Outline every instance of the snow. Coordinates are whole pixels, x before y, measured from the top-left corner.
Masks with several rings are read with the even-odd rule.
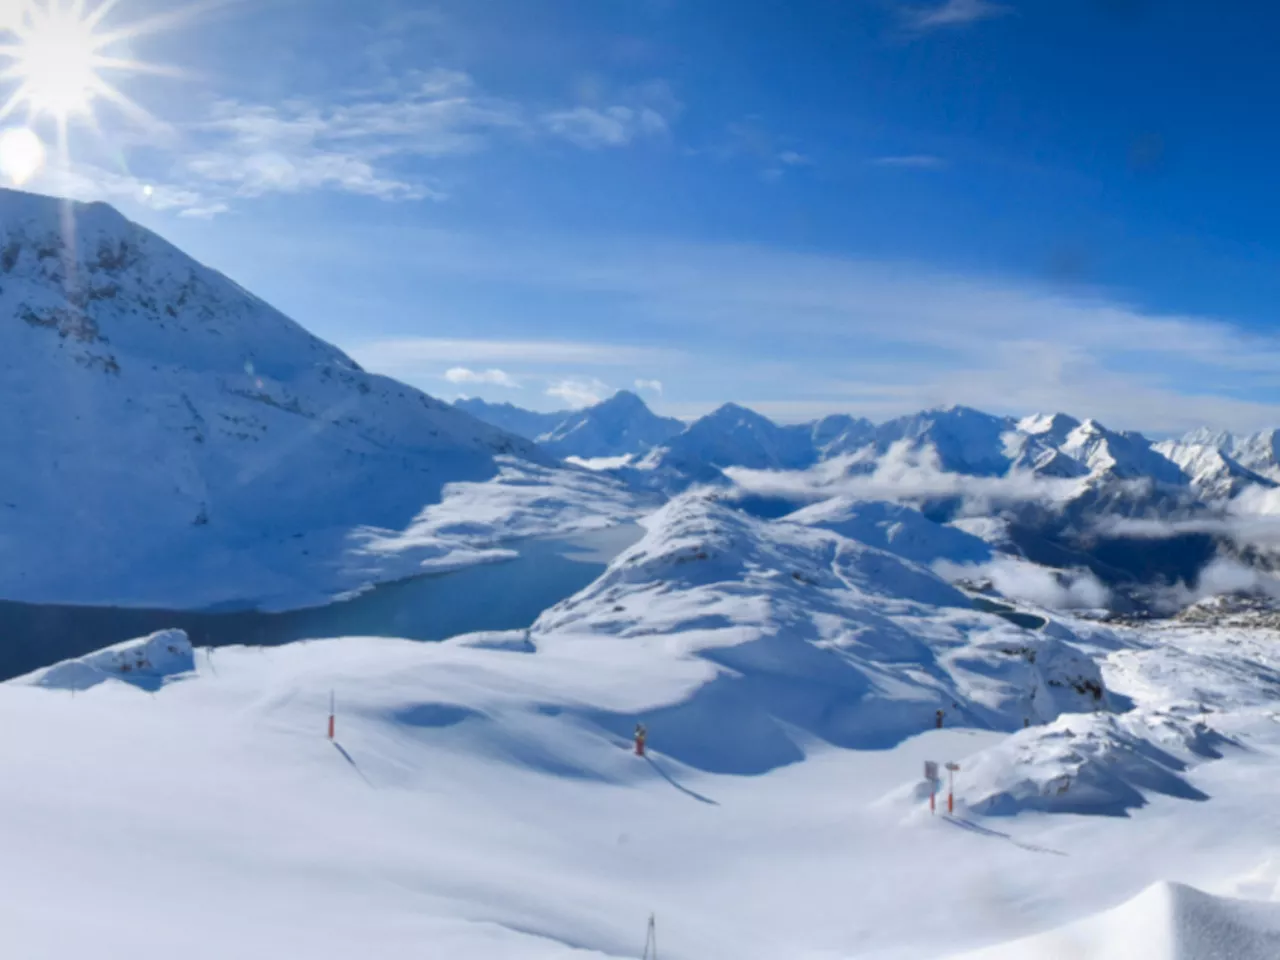
[[[6,945],[19,956],[52,960],[78,956],[317,957],[447,955],[460,958],[636,957],[650,912],[656,913],[664,957],[692,960],[804,957],[933,958],[1038,934],[1124,904],[1164,879],[1269,896],[1277,878],[1262,866],[1280,818],[1264,773],[1280,744],[1270,719],[1239,735],[1252,745],[1184,772],[1210,800],[1197,803],[1158,794],[1128,818],[1033,813],[987,820],[965,810],[930,817],[921,795],[894,793],[894,785],[918,779],[922,760],[957,760],[965,773],[1002,735],[962,729],[926,730],[885,751],[840,750],[809,742],[802,760],[752,776],[707,772],[681,761],[677,731],[650,729],[650,759],[635,758],[626,737],[635,718],[650,719],[656,704],[677,704],[707,679],[706,667],[658,639],[603,650],[596,639],[533,632],[531,645],[518,633],[464,637],[439,645],[355,638],[268,649],[197,651],[193,668],[151,692],[115,677],[74,694],[24,679],[0,685],[0,724],[13,733],[0,744],[7,778],[24,786],[0,797],[0,839],[15,870],[4,890]],[[1157,956],[1158,930],[1176,927],[1181,958],[1215,958],[1191,932],[1212,929],[1215,943],[1238,944],[1231,957],[1272,956],[1273,907],[1179,893],[1168,911],[1131,911],[1068,928],[1099,930],[1098,956]],[[1120,647],[1130,653],[1172,644],[1228,654],[1229,638],[1188,630],[1129,637]],[[977,957],[1039,959],[1062,935],[1048,935]],[[722,719],[726,742],[749,750],[760,733],[731,713]],[[324,740],[330,689],[337,692],[337,741]],[[137,936],[138,903],[163,903],[146,915],[146,937]],[[1245,951],[1245,936],[1262,936],[1263,953]],[[615,729],[591,718],[622,717]]]
[[[960,564],[980,564],[992,559],[992,551],[986,542],[954,525],[935,524],[914,508],[884,501],[863,501],[848,497],[835,497],[798,510],[785,517],[788,521],[832,530],[842,535],[896,554],[912,561],[928,565],[941,559]]]
[[[661,502],[652,496],[630,491],[616,481],[585,470],[549,467],[512,457],[498,457],[498,475],[483,482],[459,482],[445,485],[440,502],[427,506],[402,531],[363,527],[352,532],[343,557],[343,581],[352,587],[446,570],[482,562],[498,562],[515,557],[519,539],[555,537],[608,527],[631,521],[657,508]]]
[[[1030,632],[969,608],[967,598],[921,565],[821,528],[747,517],[705,497],[681,496],[647,520],[646,538],[616,558],[599,581],[546,613],[530,630],[465,635],[437,645],[368,637],[189,653],[178,634],[160,635],[0,685],[0,760],[16,789],[0,796],[0,842],[13,869],[4,890],[6,946],[23,957],[419,956],[538,958],[636,957],[654,912],[664,955],[679,960],[867,957],[876,960],[940,957],[1004,943],[990,958],[1044,957],[1054,928],[1101,930],[1100,950],[1159,943],[1159,930],[1175,929],[1168,956],[1207,960],[1206,936],[1245,957],[1274,955],[1272,909],[1165,886],[1151,908],[1142,891],[1166,881],[1248,896],[1273,896],[1280,811],[1271,775],[1280,749],[1274,633],[1193,625],[1114,629],[1050,613],[1044,629]],[[919,782],[922,760],[958,761],[956,814],[930,816]],[[1030,800],[1065,769],[1075,778],[1066,794],[1122,802],[1127,816],[1088,816]],[[628,738],[637,720],[649,725],[649,758],[635,757]],[[337,740],[325,741],[330,691],[337,695]],[[982,801],[1004,791],[1009,808],[984,817]],[[138,936],[138,903],[161,903]],[[947,729],[933,729],[933,709],[946,709]],[[156,682],[138,683],[143,659]]]
[[[560,458],[577,457],[585,459],[641,454],[661,445],[683,431],[686,425],[680,420],[656,416],[636,394],[623,390],[604,401],[568,416],[555,427],[537,438],[540,446],[549,453]]]
[[[1275,486],[1274,482],[1246,468],[1216,446],[1204,444],[1191,444],[1166,441],[1153,445],[1152,449],[1177,465],[1188,478],[1191,485],[1201,496],[1210,499],[1228,499],[1253,486],[1271,488]]]
[[[186,634],[180,630],[164,630],[143,638],[113,645],[81,658],[64,661],[34,674],[31,679],[34,684],[53,689],[84,690],[110,679],[122,679],[154,690],[176,676],[195,669],[192,647]]]
[[[1085,958],[1092,960],[1216,960],[1269,960],[1280,954],[1280,904],[1266,904],[1216,897],[1183,884],[1158,883],[1116,908],[1053,932],[994,949],[968,954],[962,960],[1047,960]]]
[[[1138,434],[1113,432],[1090,418],[1069,433],[1060,450],[1085,465],[1096,475],[1106,474],[1121,478],[1145,477],[1172,484],[1185,484],[1186,479],[1176,465],[1152,449],[1150,443]]]
[[[337,575],[348,533],[361,525],[400,530],[426,505],[439,501],[447,483],[490,480],[504,454],[534,463],[551,462],[529,442],[501,432],[407,386],[364,372],[350,359],[248,293],[102,204],[68,206],[75,236],[65,240],[60,200],[0,190],[0,336],[0,448],[17,451],[0,476],[0,551],[24,560],[0,567],[0,597],[37,602],[198,607],[230,602],[311,602],[349,586]]]
[[[1013,427],[1012,421],[962,406],[950,406],[896,419],[881,425],[876,431],[877,448],[883,453],[895,444],[908,441],[916,448],[929,447],[936,451],[938,463],[946,471],[983,476],[1003,474],[1010,466],[1005,437]]]

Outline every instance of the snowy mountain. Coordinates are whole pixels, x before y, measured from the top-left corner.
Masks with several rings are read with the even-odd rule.
[[[766,470],[802,469],[812,464],[815,458],[810,429],[804,426],[780,426],[750,409],[730,403],[697,420],[676,436],[620,475],[640,485],[675,493],[697,483],[718,483],[724,481],[723,469],[733,467]]]
[[[1178,466],[1196,492],[1206,499],[1220,499],[1234,497],[1252,486],[1271,488],[1276,485],[1273,481],[1245,467],[1217,446],[1164,441],[1153,445],[1152,449]]]
[[[1211,446],[1227,454],[1247,469],[1274,480],[1280,480],[1280,430],[1266,430],[1239,436],[1223,431],[1212,431],[1202,428],[1186,435],[1180,440],[1181,445],[1202,446]]]
[[[638,395],[624,389],[603,402],[568,415],[557,426],[536,438],[542,449],[561,459],[572,456],[585,459],[614,457],[644,453],[666,442],[684,430],[686,425],[678,419],[656,416]]]
[[[545,458],[530,442],[504,433],[403,384],[365,372],[349,358],[216,272],[209,270],[104,204],[70,204],[44,197],[2,190],[0,204],[0,449],[14,452],[0,472],[0,539],[6,556],[23,559],[0,568],[0,597],[29,600],[171,605],[243,601],[315,588],[327,578],[348,532],[362,526],[403,528],[425,504],[441,500],[447,483],[493,478],[502,454],[539,462]]]
[[[568,410],[547,413],[535,412],[518,407],[510,403],[491,403],[479,398],[460,398],[454,401],[454,406],[481,421],[518,436],[533,440],[552,431],[574,413]]]
[[[1015,425],[1009,418],[996,417],[964,406],[952,406],[923,412],[885,422],[876,429],[875,442],[882,453],[895,444],[906,443],[914,450],[929,449],[936,452],[940,467],[947,471],[980,476],[998,475],[1007,471],[1012,462],[1005,438]]]
[[[813,423],[810,428],[810,438],[815,451],[815,457],[821,460],[856,453],[874,442],[876,433],[875,425],[867,419],[851,417],[846,415],[830,415]]]
[[[1085,421],[1071,431],[1059,447],[1061,451],[1087,467],[1093,476],[1107,476],[1122,479],[1148,478],[1159,482],[1177,485],[1185,484],[1187,479],[1178,466],[1153,449],[1149,441],[1137,432],[1117,433],[1090,419]]]

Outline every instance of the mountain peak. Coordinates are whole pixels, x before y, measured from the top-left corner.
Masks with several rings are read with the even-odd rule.
[[[642,454],[672,438],[684,429],[682,421],[655,415],[639,395],[627,390],[620,390],[608,399],[569,415],[552,430],[537,439],[544,449],[561,458],[572,456],[587,459]]]

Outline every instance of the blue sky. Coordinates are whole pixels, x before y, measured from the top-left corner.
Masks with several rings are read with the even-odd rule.
[[[1203,423],[1242,430],[1280,423],[1280,349],[1272,316],[1280,297],[1280,192],[1274,188],[1280,72],[1271,51],[1280,15],[1263,4],[1210,5],[1172,0],[919,0],[436,0],[249,0],[199,7],[119,0],[103,21],[118,26],[181,10],[171,24],[122,43],[121,53],[180,68],[183,76],[110,76],[151,119],[99,105],[99,132],[73,127],[70,170],[47,169],[32,188],[109,200],[366,363],[449,399],[463,393],[549,410],[637,386],[657,410],[689,417],[732,399],[787,421],[843,410],[878,418],[953,401],[1011,414],[1058,408],[1158,434]]]

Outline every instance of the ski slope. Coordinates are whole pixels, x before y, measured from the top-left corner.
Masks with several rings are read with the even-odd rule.
[[[936,958],[999,947],[1001,960],[1044,956],[1035,937],[1080,921],[1117,949],[1106,912],[1139,897],[1130,925],[1149,931],[1209,924],[1269,945],[1269,914],[1174,889],[1153,907],[1140,897],[1155,884],[1191,884],[1213,896],[1269,898],[1276,892],[1280,732],[1275,634],[1244,627],[1109,628],[1057,615],[1039,632],[963,607],[961,596],[924,567],[827,530],[754,520],[694,495],[668,504],[597,582],[549,611],[527,632],[465,635],[440,644],[354,637],[281,646],[191,651],[180,634],[160,634],[0,685],[0,762],[13,789],[0,794],[0,841],[12,865],[0,902],[6,945],[19,957],[341,957],[570,958],[639,956],[649,913],[656,913],[663,956],[683,960],[807,958]],[[920,778],[923,760],[959,761],[955,813],[930,815]],[[1130,758],[1161,753],[1184,791],[1133,777]],[[1104,697],[1062,686],[1037,704],[1021,694],[1035,680],[1099,679]],[[932,710],[945,696],[965,706],[947,717],[965,726],[932,729]],[[1084,815],[1069,804],[1079,783],[1110,801]],[[650,756],[636,757],[628,739],[637,720],[648,724]],[[1184,937],[1166,955],[1191,960],[1215,958]],[[325,738],[331,691],[337,698],[337,742]],[[1064,794],[1057,780],[1071,763],[1084,772]],[[996,793],[1050,802],[990,805]],[[1114,726],[1129,737],[1119,749],[1100,735]]]
[[[65,668],[0,686],[0,720],[10,732],[1,749],[8,782],[23,785],[0,798],[0,833],[12,870],[0,902],[7,948],[22,957],[349,957],[566,958],[639,956],[648,914],[656,912],[663,956],[692,960],[844,957],[935,958],[1040,932],[1123,903],[1162,880],[1222,886],[1256,869],[1280,826],[1271,770],[1279,743],[1271,718],[1233,716],[1250,728],[1247,747],[1189,772],[1212,801],[1195,803],[1156,794],[1129,818],[1028,814],[1016,818],[930,817],[920,798],[900,795],[926,758],[959,760],[998,743],[1002,735],[968,730],[926,731],[883,751],[840,750],[812,742],[802,761],[750,776],[700,772],[665,753],[663,736],[652,736],[649,761],[632,755],[626,738],[584,721],[583,709],[644,714],[657,699],[675,698],[700,676],[695,667],[638,652],[625,663],[603,658],[587,644],[551,646],[516,635],[475,635],[436,645],[356,638],[271,648],[195,651],[193,671],[125,676],[98,662],[104,681],[88,685]],[[337,741],[324,739],[330,689],[338,693]],[[1128,955],[1208,960],[1211,952]],[[991,957],[1043,957],[1025,950]]]

